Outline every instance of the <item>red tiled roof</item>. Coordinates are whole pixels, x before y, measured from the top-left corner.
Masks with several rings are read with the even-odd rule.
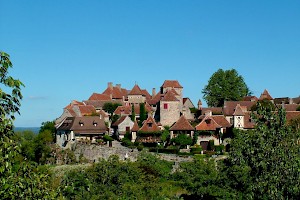
[[[286,119],[288,122],[292,120],[293,119],[298,118],[296,117],[300,117],[300,111],[287,111],[286,114]]]
[[[160,129],[153,118],[154,117],[148,116],[147,120],[144,121],[142,126],[139,130],[139,131],[146,132],[155,132],[160,131]]]
[[[172,131],[179,131],[181,130],[186,131],[184,130],[189,131],[193,131],[194,129],[194,128],[185,117],[183,114],[175,123],[170,129]]]
[[[130,105],[126,106],[118,106],[114,112],[114,114],[121,115],[121,114],[130,115],[132,114],[132,106]],[[135,104],[134,107],[135,114],[139,115],[140,113],[140,106],[139,104]],[[151,107],[150,105],[146,103],[145,106],[146,113],[147,112],[151,112]]]
[[[213,131],[217,129],[217,128],[221,128],[221,126],[215,122],[215,120],[211,117],[207,116],[197,125],[195,126],[196,130],[209,131]]]
[[[300,105],[296,104],[284,104],[284,109],[287,111],[297,111],[297,109]],[[282,107],[282,104],[277,104],[278,107]]]
[[[263,99],[272,100],[274,99],[270,96],[269,92],[265,89],[263,93],[261,95],[259,99],[260,100],[265,100]]]
[[[222,114],[223,112],[223,108],[221,107],[210,107],[206,108],[202,108],[202,112],[203,114],[208,111],[211,111],[213,115],[214,114]]]
[[[134,124],[131,130],[131,131],[136,132],[140,129],[139,128],[137,121],[134,121]]]
[[[70,104],[65,107],[65,109],[73,108],[71,107],[74,105],[84,105],[84,103],[76,100],[73,100]]]
[[[150,100],[152,97],[148,92],[146,89],[142,89],[144,90],[141,90],[144,97],[145,95],[146,99],[146,100]]]
[[[173,92],[170,91],[169,90],[161,100],[162,101],[179,101],[175,96]]]
[[[224,104],[223,112],[225,116],[233,116],[235,109],[238,103],[239,104],[243,107],[244,105],[247,109],[247,111],[250,111],[252,106],[256,104],[256,102],[246,101],[225,101]]]
[[[242,101],[258,101],[258,98],[255,96],[247,96],[243,97]]]
[[[147,99],[147,103],[149,103],[151,105],[156,105],[161,99],[164,95],[159,93],[157,93],[152,99],[148,100]]]
[[[88,100],[95,100],[106,101],[110,101],[111,100],[110,95],[105,94],[93,93],[89,98]]]
[[[213,118],[215,122],[224,128],[228,128],[232,126],[231,125],[226,119],[223,115],[214,115],[210,117]]]
[[[138,85],[136,84],[129,93],[128,95],[142,95],[143,94],[142,91]]]
[[[112,96],[112,98],[115,99],[122,99],[122,98],[127,96],[127,90],[117,87],[107,87],[107,89],[101,94],[105,94],[110,96],[111,94]],[[125,93],[126,91],[126,95]]]
[[[233,114],[233,116],[244,116],[245,115],[244,110],[246,109],[242,110],[244,109],[239,105],[241,104],[237,104],[237,105]]]
[[[253,120],[251,120],[251,114],[252,113],[249,112],[245,113],[244,120],[244,128],[247,129],[253,129],[255,126],[255,124]]]
[[[122,123],[126,118],[127,117],[129,116],[121,116],[117,121],[112,124],[112,127],[115,127]]]
[[[165,80],[162,86],[164,88],[168,87],[177,88],[183,88],[179,83],[177,80]]]
[[[76,117],[77,116],[73,109],[71,108],[66,108],[67,111],[74,117]]]
[[[102,117],[109,117],[108,112],[107,114],[104,110],[100,110],[99,113]]]
[[[97,112],[96,111],[96,110],[94,106],[90,105],[80,105],[78,106],[80,111],[83,116],[85,115],[89,115]]]

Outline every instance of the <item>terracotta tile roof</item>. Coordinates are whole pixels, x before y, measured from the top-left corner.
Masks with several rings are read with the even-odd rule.
[[[84,105],[84,103],[76,100],[73,100],[70,104],[65,107],[65,109],[73,108],[71,107],[74,105]]]
[[[142,91],[138,85],[136,84],[129,93],[128,95],[143,95]]]
[[[179,95],[175,90],[173,87],[171,90],[168,91],[172,92],[175,96],[178,95]]]
[[[274,99],[270,96],[269,92],[265,89],[263,93],[261,95],[259,99],[260,100],[265,100],[263,99],[272,100]]]
[[[295,97],[297,98],[292,98],[292,102],[295,104],[300,104],[300,97]]]
[[[109,96],[111,95],[113,99],[124,99],[122,98],[127,96],[127,90],[122,88],[116,87],[107,87],[107,88],[102,94],[108,95]]]
[[[251,112],[247,112],[246,114],[245,112],[244,121],[244,128],[247,129],[252,129],[255,127],[255,123],[254,123],[252,119],[251,121]]]
[[[286,114],[286,118],[287,122],[291,121],[292,119],[296,119],[294,118],[300,117],[300,111],[287,111]]]
[[[71,108],[66,108],[67,111],[74,117],[78,116],[77,115],[75,111]]]
[[[214,115],[210,117],[213,118],[215,122],[221,126],[223,128],[228,128],[232,126],[226,119],[223,115]]]
[[[139,131],[146,132],[155,132],[160,131],[160,129],[153,118],[154,117],[148,116],[147,120],[144,121],[142,126],[139,130]]]
[[[284,104],[283,106],[286,111],[297,111],[297,109],[300,105],[296,104]],[[282,106],[282,104],[277,104],[276,106],[281,108]]]
[[[81,113],[81,115],[89,115],[97,112],[96,111],[96,110],[94,106],[90,105],[80,105],[78,106]]]
[[[195,126],[196,130],[205,131],[214,131],[218,128],[221,128],[221,126],[215,122],[215,120],[211,117],[207,116],[197,125]]]
[[[237,105],[233,114],[233,116],[244,116],[245,115],[244,111],[245,113],[245,109],[248,109],[244,107],[243,109],[240,105],[241,104],[237,104]]]
[[[145,88],[144,90],[143,88],[142,93],[144,97],[145,95],[146,99],[146,100],[150,100],[152,97]]]
[[[165,80],[162,86],[160,87],[167,88],[165,87],[179,88],[183,88],[179,83],[177,80]]]
[[[162,101],[179,101],[175,96],[173,92],[170,91],[169,90],[161,100]]]
[[[122,123],[128,116],[121,116],[117,121],[112,124],[112,127],[115,127]]]
[[[155,105],[162,99],[164,95],[159,93],[157,93],[151,100],[147,100],[147,104],[148,103],[151,105]]]
[[[258,101],[258,98],[255,96],[247,96],[243,97],[242,101]]]
[[[189,131],[193,131],[194,129],[194,128],[185,117],[183,114],[175,123],[170,129],[172,131],[179,131],[181,130],[186,131],[184,130]]]
[[[208,111],[211,111],[213,115],[214,114],[223,114],[223,108],[221,107],[210,107],[208,108],[202,108],[202,112],[203,114]]]
[[[137,121],[134,121],[134,124],[131,130],[131,131],[136,132],[140,129],[139,128]]]
[[[121,114],[130,115],[131,113],[131,106],[118,106],[114,112],[114,114],[121,115]],[[135,109],[135,113],[138,113],[136,111]]]
[[[114,112],[114,114],[121,115],[121,114],[130,115],[132,114],[132,106],[130,105],[126,106],[118,106]],[[140,106],[139,104],[135,104],[134,107],[135,114],[139,115],[140,113]],[[151,112],[152,110],[151,111],[151,107],[150,105],[146,103],[145,106],[146,113],[147,112]]]
[[[71,130],[75,133],[84,134],[101,134],[106,132],[106,127],[103,119],[101,119],[97,116],[85,116],[83,117],[69,117],[65,119],[61,126],[58,127],[58,130]]]
[[[239,106],[246,107],[247,111],[250,111],[252,106],[256,104],[256,102],[246,101],[225,101],[224,104],[223,112],[225,116],[233,116],[235,109],[238,103],[239,104],[241,105]]]
[[[91,105],[95,107],[97,109],[102,109],[102,107],[103,107],[105,103],[111,102],[113,101],[107,101],[93,100],[87,100],[83,102],[87,105]]]
[[[112,99],[111,100],[110,95],[105,94],[93,93],[89,98],[88,100],[94,100],[107,101],[111,101]]]

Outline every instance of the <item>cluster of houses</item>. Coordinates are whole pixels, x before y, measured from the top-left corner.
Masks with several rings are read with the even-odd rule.
[[[232,128],[245,129],[250,129],[254,128],[254,124],[251,118],[251,108],[256,105],[257,101],[263,100],[267,100],[278,106],[284,107],[286,110],[287,121],[300,116],[300,111],[298,111],[300,103],[300,98],[277,98],[273,99],[266,89],[259,98],[252,96],[246,96],[240,101],[225,101],[224,107],[202,107],[201,101],[199,100],[196,108],[189,98],[183,97],[183,88],[177,80],[165,80],[157,93],[154,87],[151,94],[146,90],[140,88],[136,83],[130,91],[120,86],[120,84],[113,85],[113,83],[109,82],[106,89],[101,93],[93,93],[88,100],[80,101],[73,101],[65,107],[61,116],[56,121],[56,143],[62,147],[66,147],[70,144],[77,141],[87,140],[94,141],[102,136],[106,134],[113,135],[119,139],[123,138],[125,134],[129,134],[132,142],[151,143],[157,143],[162,142],[159,133],[166,128],[170,131],[170,139],[176,137],[180,134],[186,134],[191,137],[196,137],[197,144],[202,146],[203,150],[206,150],[210,140],[213,140],[215,145],[224,144],[224,135],[230,133]],[[106,103],[118,104],[119,105],[112,114],[104,111],[103,108]],[[117,115],[118,119],[113,123],[112,120],[112,115]],[[146,119],[142,121],[143,116],[146,111]]]

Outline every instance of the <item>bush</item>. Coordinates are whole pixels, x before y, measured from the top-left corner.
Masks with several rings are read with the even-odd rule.
[[[113,138],[108,135],[104,135],[103,138],[103,140],[106,142],[115,140]]]
[[[127,147],[132,148],[134,147],[134,143],[131,142],[130,139],[124,137],[121,141],[122,143],[121,142],[122,145]]]
[[[214,146],[215,148],[215,152],[218,154],[222,154],[225,148],[224,145],[216,145]]]
[[[207,150],[212,151],[214,151],[215,147],[214,144],[214,140],[209,140],[209,141],[208,145]]]
[[[202,150],[203,150],[201,146],[199,148],[198,144],[196,147],[192,147],[190,148],[190,152],[193,154],[201,154]]]

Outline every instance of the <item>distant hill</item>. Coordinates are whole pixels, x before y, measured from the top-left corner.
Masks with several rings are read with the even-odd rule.
[[[40,127],[15,127],[14,130],[15,132],[19,132],[26,131],[26,130],[31,131],[37,134],[39,133]]]

